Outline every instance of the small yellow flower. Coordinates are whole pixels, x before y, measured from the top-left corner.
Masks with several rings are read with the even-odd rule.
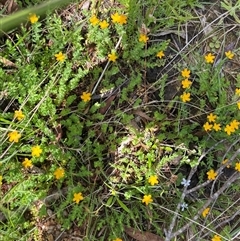
[[[226,159],[222,161],[222,164],[225,165],[228,161],[228,159]],[[230,165],[225,166],[228,168],[230,168]]]
[[[140,34],[139,38],[139,42],[148,43],[146,42],[150,39],[147,37],[148,36],[144,34]]]
[[[84,93],[80,96],[83,101],[86,102],[90,101],[91,99],[91,93],[87,92],[82,92]]]
[[[240,109],[240,102],[238,102],[237,104],[239,111]]]
[[[119,18],[119,19],[118,23],[122,25],[127,23],[127,16],[122,14],[121,14]]]
[[[108,54],[108,57],[109,61],[116,62],[117,57],[118,58],[114,52],[110,53],[112,54]]]
[[[191,100],[190,95],[190,93],[188,93],[184,92],[180,97],[181,98],[183,102],[187,102]]]
[[[9,133],[8,132],[9,141],[12,142],[18,143],[19,139],[21,138],[21,134],[17,131],[13,131]]]
[[[55,54],[55,57],[57,61],[62,62],[64,61],[66,57],[65,54],[64,54],[61,52],[57,53],[59,54]]]
[[[208,180],[215,180],[215,179],[217,175],[217,174],[212,168],[211,170],[207,172],[208,178]]]
[[[215,123],[213,124],[213,128],[216,132],[217,131],[221,130],[221,125],[219,123]]]
[[[147,205],[152,202],[153,202],[152,196],[150,195],[144,195],[143,200],[142,198],[142,203],[145,203]]]
[[[149,177],[148,182],[153,186],[156,184],[158,184],[158,180],[157,175],[153,175]]]
[[[93,15],[90,19],[90,23],[94,26],[98,24],[99,23],[99,19],[95,16],[97,15]]]
[[[117,238],[112,241],[122,241],[122,239],[118,238]]]
[[[84,199],[84,198],[81,192],[77,193],[74,193],[74,196],[73,201],[77,203],[77,204]]]
[[[207,208],[203,210],[202,215],[204,218],[207,216],[210,210],[210,208]]]
[[[240,171],[240,162],[237,162],[235,165],[235,171],[236,169],[239,173]]]
[[[36,145],[37,146],[33,146],[31,149],[32,153],[30,154],[34,157],[39,157],[42,152],[42,148],[41,150],[40,146]]]
[[[21,121],[25,116],[20,109],[19,112],[17,109],[14,113],[14,118],[15,118],[19,121]]]
[[[213,63],[215,58],[215,56],[210,53],[207,55],[205,55],[205,61],[208,63]]]
[[[111,15],[112,22],[115,23],[119,23],[120,19],[120,17],[119,13],[115,12],[117,13]]]
[[[0,174],[0,185],[1,187],[2,183],[3,178]]]
[[[159,51],[156,56],[160,58],[160,59],[165,56],[165,55],[163,51]]]
[[[23,168],[30,168],[34,165],[32,165],[32,161],[27,158],[25,158],[23,162],[22,161],[22,165],[25,167]]]
[[[29,19],[29,20],[31,23],[32,24],[36,23],[38,21],[39,17],[35,14],[30,14]]]
[[[208,123],[210,122],[206,122],[203,126],[204,130],[206,131],[210,131],[212,129],[213,125],[211,124]]]
[[[111,18],[113,23],[117,23],[122,25],[127,23],[127,16],[123,14],[120,15],[120,14],[116,12],[116,13],[111,15]]]
[[[213,241],[221,241],[221,237],[217,235],[213,235],[215,236],[210,240]]]
[[[234,131],[238,129],[239,127],[240,122],[236,120],[233,120],[230,124],[230,125]]]
[[[64,169],[62,168],[57,168],[54,173],[56,179],[60,179],[64,177],[65,173]]]
[[[226,57],[229,59],[233,59],[234,55],[234,53],[230,51],[226,52],[225,53]]]
[[[231,135],[235,130],[232,126],[228,124],[225,128],[224,131],[229,135]]]
[[[182,77],[187,78],[191,77],[190,76],[190,70],[189,70],[186,68],[182,71],[181,72]]]
[[[104,29],[108,28],[109,24],[106,20],[104,20],[100,22],[99,25],[101,29]]]
[[[236,88],[235,92],[237,96],[238,94],[240,97],[240,88]]]
[[[184,88],[185,89],[190,87],[192,83],[190,80],[186,79],[185,79],[180,83],[182,84],[182,88]]]
[[[217,116],[212,113],[210,113],[207,117],[208,121],[211,122],[215,122],[217,117]]]

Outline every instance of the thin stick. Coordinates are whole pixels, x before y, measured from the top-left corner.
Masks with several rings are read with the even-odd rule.
[[[172,237],[172,235],[171,235],[176,222],[181,205],[181,204],[185,197],[187,193],[187,188],[189,187],[185,186],[179,202],[176,209],[175,213],[172,219],[172,221],[169,227],[169,229],[166,236],[165,241],[170,241]],[[222,140],[220,141],[214,145],[209,149],[205,152],[203,152],[201,156],[200,156],[198,160],[198,164],[194,167],[192,168],[188,177],[187,181],[191,180],[192,177],[197,170],[197,168],[201,160],[213,149],[220,143],[224,141],[225,140]]]
[[[109,59],[105,67],[98,80],[94,88],[95,89],[93,89],[91,94],[93,95],[95,92],[103,77],[110,63],[110,61]],[[121,36],[118,41],[115,47],[115,50],[117,50],[121,42],[122,38],[122,36]]]

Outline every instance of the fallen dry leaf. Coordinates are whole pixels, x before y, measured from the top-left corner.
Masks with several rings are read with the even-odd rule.
[[[114,101],[114,100],[116,97],[116,95],[113,95],[111,96],[105,100],[105,106],[100,108],[99,112],[102,114],[105,114],[107,110],[108,110],[111,105],[112,101]]]
[[[142,111],[138,109],[139,110],[135,110],[134,113],[136,115],[138,115],[143,118],[147,120],[151,121],[154,119],[150,117]]]
[[[154,234],[153,233],[140,231],[136,229],[129,227],[125,227],[124,229],[127,234],[131,237],[138,241],[164,241],[163,239],[158,236]]]
[[[15,67],[16,68],[17,67],[14,63],[9,60],[5,58],[0,56],[0,64],[1,62],[4,66],[9,67]]]

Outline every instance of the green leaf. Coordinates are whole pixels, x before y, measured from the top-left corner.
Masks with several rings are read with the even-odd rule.
[[[131,212],[128,208],[121,200],[117,198],[117,201],[119,204],[126,212],[131,213]]]
[[[115,202],[116,201],[116,197],[114,196],[110,196],[110,197],[107,201],[106,205],[107,207],[111,207]]]

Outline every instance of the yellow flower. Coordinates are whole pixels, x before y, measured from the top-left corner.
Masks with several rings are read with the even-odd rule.
[[[187,78],[191,77],[190,76],[190,70],[189,70],[185,68],[182,72],[181,70],[181,73],[182,77]]]
[[[211,170],[207,172],[208,178],[208,180],[215,180],[215,179],[217,175],[217,174],[212,168]]]
[[[151,195],[144,195],[143,200],[142,198],[142,202],[146,204],[147,205],[152,202],[153,202],[153,200]]]
[[[208,123],[210,122],[206,122],[203,126],[204,130],[206,131],[210,131],[212,129],[213,125],[211,124]]]
[[[84,93],[80,96],[83,101],[86,102],[90,101],[91,99],[91,93],[87,92],[82,92]]]
[[[234,131],[238,129],[239,127],[240,122],[236,120],[233,120],[230,124],[230,125]]]
[[[236,88],[235,93],[238,95],[240,95],[240,88]]]
[[[32,166],[32,161],[27,158],[26,157],[22,163],[22,166],[23,164],[24,168],[29,168],[27,167],[31,168],[33,165]]]
[[[118,58],[114,52],[110,54],[108,54],[108,57],[109,61],[116,62],[117,57]]]
[[[37,14],[30,14],[29,19],[29,20],[31,23],[32,24],[36,23],[38,21],[39,17],[37,16],[35,15]]]
[[[153,186],[156,184],[158,184],[158,179],[156,175],[153,175],[149,177],[148,182]]]
[[[146,36],[148,35],[142,34],[140,34],[139,41],[139,42],[148,43],[146,42],[150,39]]]
[[[156,56],[160,58],[160,59],[165,56],[165,55],[163,51],[159,51]]]
[[[0,185],[1,187],[2,183],[3,178],[0,174]]]
[[[33,146],[31,149],[32,153],[30,154],[34,157],[39,157],[42,152],[42,148],[41,150],[40,146],[36,145],[37,146]]]
[[[74,196],[73,201],[77,203],[77,204],[84,199],[84,198],[81,192],[77,193],[74,193]]]
[[[127,23],[127,16],[123,14],[119,15],[119,13],[116,13],[111,15],[112,21],[114,23],[118,23],[122,25]]]
[[[230,51],[226,52],[225,53],[225,54],[228,59],[232,59],[234,57],[234,53],[233,53]]]
[[[227,163],[228,161],[228,159],[226,159],[222,161],[222,163],[223,165]],[[225,166],[228,168],[230,168],[230,165]]]
[[[15,118],[19,121],[21,121],[25,116],[20,109],[19,112],[17,109],[14,113],[14,118]]]
[[[210,53],[207,55],[205,55],[205,61],[208,63],[213,63],[215,58],[215,56]]]
[[[221,237],[217,235],[213,235],[215,236],[210,240],[213,241],[221,241]]]
[[[191,100],[190,95],[190,93],[188,93],[184,92],[180,97],[181,98],[183,102],[187,102]]]
[[[239,173],[240,171],[240,162],[237,162],[235,165],[235,171],[236,169]]]
[[[12,142],[18,143],[19,139],[21,138],[21,134],[17,131],[13,131],[9,133],[8,132],[9,141]]]
[[[238,102],[237,104],[239,111],[240,109],[240,102]]]
[[[207,116],[208,121],[211,122],[215,122],[217,117],[217,116],[211,113]]]
[[[121,14],[119,18],[119,19],[118,23],[122,25],[127,23],[127,16],[122,14]]]
[[[108,28],[109,24],[105,19],[103,22],[102,20],[99,24],[101,29],[105,29]]]
[[[217,131],[221,130],[220,124],[218,123],[214,123],[213,128],[216,132]]]
[[[57,168],[54,173],[56,179],[60,179],[64,177],[65,172],[63,168]]]
[[[115,12],[117,13],[111,15],[112,21],[114,23],[119,23],[120,19],[120,17],[119,13]]]
[[[204,218],[207,216],[210,210],[210,208],[207,208],[203,210],[202,215]]]
[[[94,26],[98,24],[99,23],[99,19],[95,16],[97,15],[93,15],[90,19],[90,23]]]
[[[55,54],[56,60],[60,62],[63,62],[64,61],[66,57],[65,54],[64,54],[61,52],[57,53],[59,54]]]
[[[233,134],[231,133],[235,131],[233,127],[234,126],[228,125],[227,125],[224,130],[228,135],[229,135]]]
[[[118,238],[117,238],[112,241],[122,241],[122,239]]]
[[[182,88],[184,88],[185,89],[190,87],[192,83],[190,80],[186,79],[181,82],[182,86]]]

